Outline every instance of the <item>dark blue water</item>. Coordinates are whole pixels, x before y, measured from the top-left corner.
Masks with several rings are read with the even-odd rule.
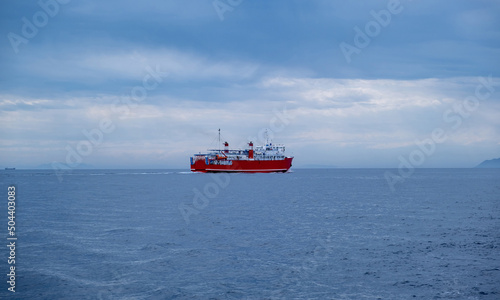
[[[0,226],[3,242],[7,245],[7,186],[14,183],[17,190],[16,223],[16,293],[7,292],[8,248],[0,249],[0,274],[4,274],[0,284],[0,298],[37,299],[500,299],[500,170],[474,169],[419,169],[392,192],[381,169],[352,169],[306,170],[297,169],[286,174],[223,174],[218,176],[170,170],[85,170],[63,175],[62,182],[50,171],[0,171],[2,199]]]

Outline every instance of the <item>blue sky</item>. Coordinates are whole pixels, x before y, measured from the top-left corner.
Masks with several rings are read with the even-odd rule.
[[[484,160],[500,156],[500,2],[496,1],[357,1],[295,0],[283,1],[218,0],[148,1],[94,1],[42,0],[38,2],[1,1],[0,9],[0,167],[30,168],[54,162],[73,168],[89,165],[100,168],[187,168],[190,155],[209,148],[219,129],[232,147],[243,147],[250,138],[259,144],[266,127],[276,143],[284,143],[296,166],[323,165],[342,167],[378,167],[397,168],[403,159],[418,167],[472,167]],[[433,133],[442,133],[443,138],[433,138]]]

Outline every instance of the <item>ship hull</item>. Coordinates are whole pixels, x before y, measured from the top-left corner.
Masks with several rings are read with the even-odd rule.
[[[215,172],[233,172],[256,173],[261,173],[284,172],[288,171],[292,165],[293,157],[288,157],[282,160],[231,160],[230,163],[232,164],[209,164],[207,165],[205,160],[198,160],[194,162],[191,166],[191,171],[196,172],[202,172],[206,173]],[[229,161],[225,162],[228,163]]]

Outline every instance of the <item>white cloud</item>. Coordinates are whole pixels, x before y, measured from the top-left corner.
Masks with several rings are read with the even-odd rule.
[[[264,128],[269,128],[271,120],[277,120],[275,111],[287,111],[288,119],[282,130],[273,134],[277,142],[283,142],[296,147],[296,155],[303,155],[304,163],[308,163],[307,147],[329,149],[334,152],[354,147],[363,155],[393,149],[402,153],[416,144],[414,140],[428,138],[436,127],[445,129],[450,138],[447,142],[456,145],[470,146],[479,143],[497,143],[500,139],[497,96],[482,102],[479,108],[470,115],[457,130],[443,120],[443,113],[470,95],[474,95],[477,78],[409,80],[352,80],[297,78],[266,78],[259,85],[251,84],[244,85],[241,91],[252,90],[252,94],[245,100],[222,99],[222,102],[209,102],[201,100],[181,100],[162,94],[149,97],[125,114],[113,110],[113,103],[118,96],[102,95],[96,99],[74,97],[63,102],[46,99],[16,99],[6,96],[0,97],[0,107],[7,105],[18,110],[1,110],[4,141],[4,152],[17,148],[25,157],[30,150],[35,157],[41,140],[53,141],[45,147],[54,147],[54,153],[61,153],[67,143],[75,143],[86,138],[82,135],[82,129],[90,130],[97,127],[101,119],[110,118],[116,126],[116,130],[106,136],[102,149],[87,159],[91,162],[105,161],[104,156],[115,165],[119,163],[119,156],[113,158],[110,151],[135,156],[147,162],[147,157],[157,156],[177,167],[182,167],[178,162],[193,153],[204,149],[220,127],[231,145],[240,145],[250,136],[255,136]],[[40,105],[39,111],[27,109],[19,104]],[[27,144],[29,137],[35,135],[33,141]],[[447,89],[454,89],[453,93],[448,93]],[[260,94],[260,101],[254,98]],[[15,135],[6,133],[16,131]],[[15,151],[8,154],[15,156]]]
[[[168,74],[165,80],[183,81],[188,80],[239,80],[251,78],[259,68],[257,64],[233,60],[213,61],[202,55],[170,49],[159,49],[155,50],[143,49],[128,51],[113,49],[106,52],[89,52],[73,51],[59,57],[48,58],[41,56],[34,56],[26,66],[31,74],[41,76],[48,80],[69,81],[77,81],[81,83],[91,83],[122,80],[134,80],[140,82],[147,73],[147,68],[157,69]]]

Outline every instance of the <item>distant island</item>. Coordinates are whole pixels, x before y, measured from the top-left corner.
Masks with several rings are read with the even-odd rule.
[[[478,168],[500,168],[500,158],[495,158],[497,159],[486,160],[484,161],[480,164],[475,167]]]

